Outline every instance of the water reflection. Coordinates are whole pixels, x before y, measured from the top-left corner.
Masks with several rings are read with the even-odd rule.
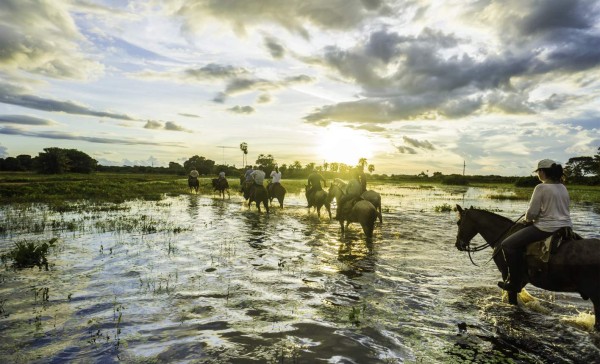
[[[527,201],[486,199],[494,190],[477,188],[422,188],[372,184],[372,189],[382,192],[384,224],[376,224],[373,242],[365,241],[360,224],[351,224],[345,237],[340,236],[339,223],[306,211],[304,194],[287,194],[285,209],[272,209],[270,215],[247,207],[238,195],[226,201],[196,194],[155,202],[131,202],[128,209],[90,216],[75,212],[67,217],[82,222],[77,234],[57,229],[28,234],[31,239],[61,238],[49,257],[51,268],[49,272],[4,270],[0,274],[0,330],[3,334],[0,347],[5,362],[41,362],[40,354],[48,361],[149,362],[328,362],[336,363],[423,362],[593,362],[600,354],[598,336],[564,321],[591,310],[591,303],[573,294],[552,294],[528,287],[540,306],[523,305],[518,309],[503,303],[500,290],[495,286],[499,273],[489,261],[489,250],[472,257],[480,266],[472,266],[467,256],[454,248],[456,214],[436,211],[434,207],[445,204],[491,208],[510,218],[517,218],[527,208]],[[575,228],[584,235],[598,237],[598,205],[572,205]],[[47,225],[57,224],[68,216],[40,210],[12,212],[1,210],[26,221],[44,220]],[[24,236],[9,231],[0,243],[3,252]],[[466,321],[468,330],[458,337],[456,326]],[[42,302],[39,293],[48,288],[50,298]]]

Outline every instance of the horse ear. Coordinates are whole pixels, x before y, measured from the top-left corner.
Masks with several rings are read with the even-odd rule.
[[[462,212],[463,210],[461,206],[457,204],[456,207],[456,208],[458,212]]]

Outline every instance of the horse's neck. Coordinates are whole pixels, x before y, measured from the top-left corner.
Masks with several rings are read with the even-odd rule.
[[[485,241],[493,247],[494,245],[498,244],[500,239],[505,235],[513,224],[511,220],[499,215],[482,210],[480,210],[480,217],[476,221],[478,225],[479,233]]]

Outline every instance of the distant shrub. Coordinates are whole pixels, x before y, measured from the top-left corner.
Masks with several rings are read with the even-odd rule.
[[[468,180],[465,176],[455,175],[452,175],[448,176],[444,176],[441,181],[442,184],[449,185],[460,185],[464,186],[469,185],[469,181]]]
[[[434,207],[435,212],[449,212],[453,211],[453,207],[450,205],[446,203]]]
[[[521,177],[516,180],[514,184],[517,187],[534,187],[541,182],[539,180],[537,177],[529,176],[527,177]]]

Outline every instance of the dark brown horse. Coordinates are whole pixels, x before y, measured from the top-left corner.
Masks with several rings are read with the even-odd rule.
[[[330,221],[332,217],[331,212],[330,203],[328,198],[328,194],[323,190],[318,190],[312,193],[309,193],[309,189],[308,185],[305,185],[305,194],[308,204],[315,207],[315,208],[320,219],[320,212],[322,207],[325,206],[329,216]]]
[[[331,204],[335,198],[336,204],[345,193],[345,189],[347,184],[343,181],[336,178],[329,189],[328,194],[328,199]],[[368,190],[361,194],[361,198],[370,202],[371,202],[377,211],[377,215],[379,219],[380,223],[382,223],[381,198],[380,194],[372,190]]]
[[[262,203],[265,208],[266,212],[269,213],[269,196],[267,190],[264,186],[260,186],[255,184],[251,187],[246,186],[249,191],[248,207],[251,207],[251,205],[254,201],[256,204],[256,206],[259,212],[261,212],[261,208],[260,204]]]
[[[340,224],[342,236],[344,234],[349,224],[353,222],[359,222],[368,241],[372,240],[374,227],[378,214],[372,203],[364,199],[361,199],[354,204],[349,214],[338,216],[338,220]]]
[[[533,254],[529,248],[526,256],[527,270],[520,285],[520,289],[529,283],[543,289],[558,292],[578,292],[584,300],[590,299],[593,304],[596,318],[600,315],[600,239],[582,239],[578,240],[562,241],[559,247],[548,256],[547,264],[540,258],[540,254]],[[488,246],[493,248],[493,259],[501,273],[504,280],[508,278],[508,269],[500,247],[501,241],[507,236],[524,227],[524,224],[516,223],[507,218],[488,211],[473,208],[463,209],[457,205],[457,210],[460,216],[456,244],[457,249],[471,253],[482,249]],[[477,233],[481,235],[487,244],[476,247],[470,246],[470,242]],[[508,295],[510,304],[517,304],[517,291],[509,291]],[[600,320],[596,319],[595,330],[600,330]],[[540,242],[529,245],[544,243]]]
[[[285,188],[279,183],[270,183],[267,188],[268,189],[269,199],[270,203],[272,204],[273,199],[275,198],[277,199],[279,203],[281,208],[283,208],[283,204],[286,192],[287,192]]]
[[[195,192],[197,195],[199,188],[199,181],[197,177],[188,176],[188,186],[190,189],[190,193]]]
[[[227,179],[223,178],[213,178],[212,181],[213,191],[218,191],[220,196],[224,199],[225,195],[226,192],[228,196],[230,199],[229,186]]]

